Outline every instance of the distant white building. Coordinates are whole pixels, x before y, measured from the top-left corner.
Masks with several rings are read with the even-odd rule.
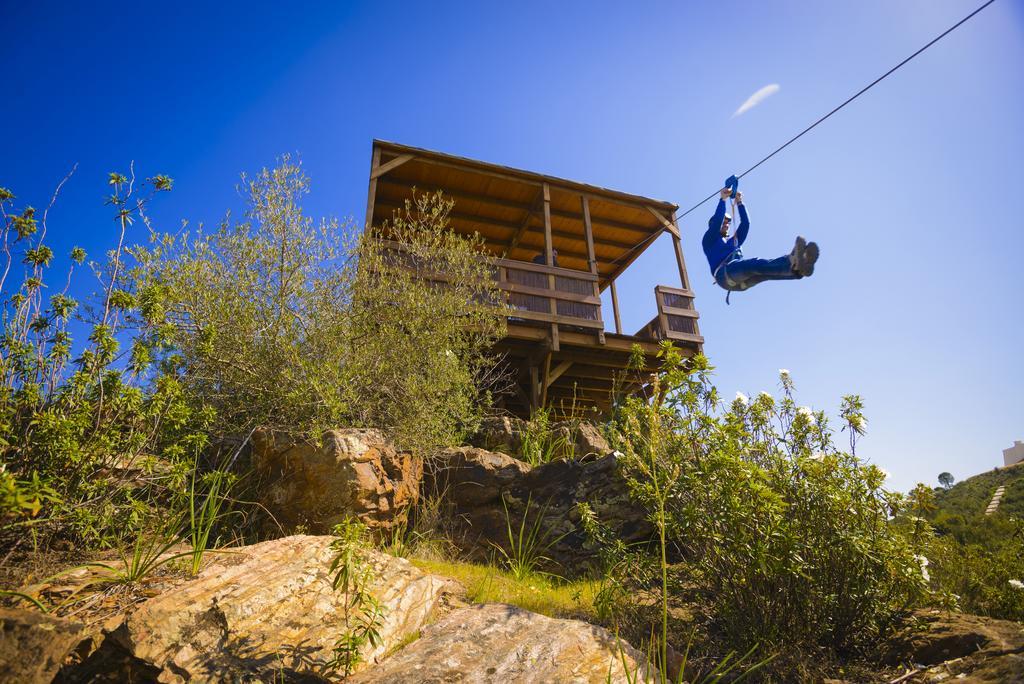
[[[1010,466],[1019,463],[1024,462],[1024,442],[1017,440],[1016,439],[1012,447],[1003,450],[1004,462],[1004,467]]]

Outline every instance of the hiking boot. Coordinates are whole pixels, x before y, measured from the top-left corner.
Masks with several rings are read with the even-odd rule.
[[[796,273],[800,273],[800,267],[802,263],[802,256],[806,249],[807,244],[805,240],[802,236],[798,236],[792,251],[789,256],[791,270]]]
[[[805,277],[811,276],[814,271],[815,264],[819,256],[819,250],[818,245],[814,242],[809,242],[806,246],[802,253],[799,266],[799,272]]]

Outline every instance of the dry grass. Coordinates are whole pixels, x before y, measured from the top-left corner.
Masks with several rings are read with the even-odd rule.
[[[466,562],[412,557],[410,561],[424,571],[452,578],[460,582],[467,589],[467,599],[474,603],[505,603],[548,616],[560,618],[574,618],[594,622],[596,618],[593,602],[598,589],[598,582],[593,580],[568,581],[543,575],[533,574],[518,582],[510,573],[493,566]]]

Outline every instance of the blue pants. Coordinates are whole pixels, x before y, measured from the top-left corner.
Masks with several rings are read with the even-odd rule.
[[[715,281],[724,289],[732,291],[742,291],[767,280],[787,280],[803,278],[803,276],[793,271],[790,265],[789,255],[770,260],[756,258],[737,260],[728,263],[719,268]]]

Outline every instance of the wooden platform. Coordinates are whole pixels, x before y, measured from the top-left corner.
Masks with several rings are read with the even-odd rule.
[[[678,207],[671,203],[535,173],[381,141],[374,141],[368,197],[367,226],[383,225],[416,192],[439,191],[456,203],[449,218],[455,232],[481,235],[499,287],[506,293],[513,315],[509,318],[508,335],[496,347],[515,385],[499,402],[511,413],[525,417],[542,405],[561,412],[591,413],[607,411],[615,390],[634,390],[645,382],[644,373],[624,374],[634,344],[644,351],[648,372],[656,368],[655,354],[660,340],[668,339],[686,355],[700,351],[703,344],[674,216]],[[681,287],[655,287],[651,321],[634,335],[622,334],[615,279],[665,231],[672,236]],[[615,332],[607,332],[600,294],[610,287]]]

